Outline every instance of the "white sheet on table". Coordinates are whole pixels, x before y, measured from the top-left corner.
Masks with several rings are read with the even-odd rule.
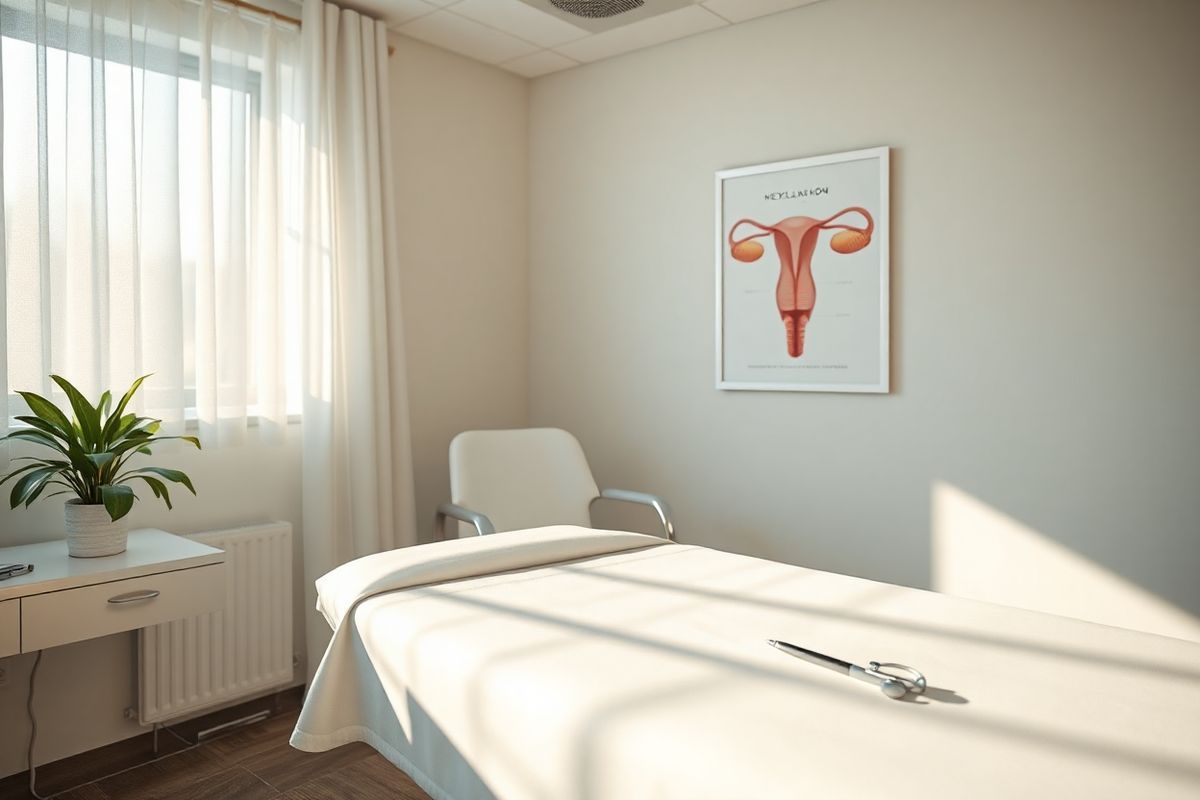
[[[565,800],[624,800],[628,798],[953,797],[1075,796],[1200,797],[1200,645],[683,545],[668,545],[585,529],[551,528],[449,542],[361,559],[321,585],[323,607],[334,622],[344,618],[314,682],[292,740],[300,749],[323,750],[354,740],[365,740],[414,777],[436,800],[487,798]],[[925,671],[934,689],[928,700],[895,703],[868,686],[786,656],[764,644],[767,638],[784,639],[861,663],[872,659],[908,663]]]

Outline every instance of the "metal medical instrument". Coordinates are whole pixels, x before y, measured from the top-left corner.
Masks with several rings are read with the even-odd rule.
[[[2,564],[0,567],[0,580],[3,580],[34,572],[34,565],[30,564]]]
[[[790,655],[865,682],[876,684],[887,698],[899,699],[908,694],[923,694],[926,688],[926,678],[921,672],[905,665],[893,663],[870,662],[866,668],[855,664],[812,651],[783,641],[767,640],[768,644]]]

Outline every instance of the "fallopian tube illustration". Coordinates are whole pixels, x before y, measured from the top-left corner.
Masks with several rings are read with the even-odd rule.
[[[820,231],[838,229],[829,242],[832,251],[842,254],[858,252],[869,244],[874,228],[873,218],[865,208],[849,207],[825,219],[820,220],[803,216],[788,217],[771,226],[749,219],[741,219],[729,229],[728,242],[732,257],[746,263],[757,261],[764,254],[764,246],[755,239],[773,234],[780,261],[780,274],[776,289],[778,311],[785,325],[788,354],[793,357],[802,356],[804,349],[805,331],[815,305],[816,293],[811,264]],[[850,212],[859,214],[866,219],[866,228],[831,223]],[[744,224],[755,226],[761,231],[739,239],[734,238],[737,229]]]

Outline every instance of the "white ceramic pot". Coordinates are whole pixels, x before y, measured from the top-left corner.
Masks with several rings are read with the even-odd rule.
[[[67,540],[69,555],[73,557],[90,558],[119,554],[126,550],[127,531],[122,521],[112,521],[106,508],[101,504],[83,504],[78,498],[66,502],[65,509]]]

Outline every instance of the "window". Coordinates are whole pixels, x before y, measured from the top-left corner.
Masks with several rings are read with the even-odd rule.
[[[94,14],[51,2],[39,17],[34,2],[0,2],[0,87],[3,91],[4,327],[9,415],[23,412],[15,388],[50,394],[49,372],[63,374],[95,395],[105,388],[121,388],[139,374],[155,373],[143,390],[145,410],[172,423],[196,416],[203,426],[236,428],[258,414],[278,421],[299,412],[297,232],[287,221],[299,217],[301,192],[291,184],[299,159],[299,127],[291,114],[298,35],[264,20],[219,7],[205,20],[203,7],[185,0],[133,3],[123,17]]]

